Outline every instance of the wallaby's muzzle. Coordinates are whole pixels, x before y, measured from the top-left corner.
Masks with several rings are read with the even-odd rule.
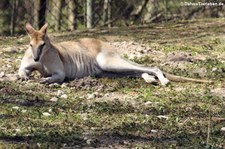
[[[40,57],[40,56],[42,53],[42,49],[43,47],[40,48],[40,46],[35,52],[33,49],[33,58],[35,62],[39,61]]]
[[[40,57],[38,56],[39,57],[34,57],[34,60],[35,62],[39,61]]]

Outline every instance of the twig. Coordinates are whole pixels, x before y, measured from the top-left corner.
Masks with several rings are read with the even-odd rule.
[[[212,117],[211,120],[215,122],[224,122],[225,120],[225,118],[216,117]]]
[[[118,20],[121,16],[119,16],[113,19],[108,21],[102,25],[98,27],[103,27],[114,22]]]
[[[158,13],[156,16],[155,16],[151,18],[148,22],[149,23],[150,23],[162,16],[163,12]]]
[[[209,118],[208,123],[207,136],[207,141],[206,141],[208,145],[209,143],[210,136],[211,128],[211,106],[209,104]]]

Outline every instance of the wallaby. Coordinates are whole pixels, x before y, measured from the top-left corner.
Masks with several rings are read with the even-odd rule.
[[[26,51],[21,63],[19,70],[19,76],[24,79],[27,80],[32,71],[36,70],[40,72],[43,77],[40,82],[43,83],[61,83],[66,80],[71,80],[87,76],[108,77],[124,77],[122,76],[141,77],[141,76],[146,80],[152,80],[149,82],[154,82],[156,77],[162,85],[166,85],[169,81],[169,79],[176,81],[181,81],[204,82],[206,83],[211,81],[194,79],[172,75],[163,72],[159,69],[155,67],[155,68],[146,67],[135,63],[121,57],[112,46],[102,41],[97,39],[85,38],[74,41],[69,41],[53,44],[50,40],[47,34],[47,30],[48,24],[43,25],[40,30],[36,30],[29,24],[31,23],[26,23],[25,27],[28,34],[30,38],[30,48]],[[154,75],[154,78],[150,77]]]

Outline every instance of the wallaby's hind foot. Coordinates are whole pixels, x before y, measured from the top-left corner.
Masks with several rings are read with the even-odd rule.
[[[154,76],[152,76],[146,73],[143,73],[141,76],[145,81],[146,82],[151,84],[156,83],[157,83],[157,81]]]

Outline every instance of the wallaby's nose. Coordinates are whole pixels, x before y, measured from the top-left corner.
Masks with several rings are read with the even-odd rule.
[[[35,62],[39,61],[39,57],[35,57],[34,60]]]

